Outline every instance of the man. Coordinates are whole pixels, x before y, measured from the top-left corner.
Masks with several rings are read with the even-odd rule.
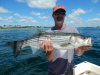
[[[73,65],[74,60],[73,62],[74,50],[75,50],[76,55],[80,56],[81,55],[85,52],[83,51],[87,51],[92,47],[88,46],[81,46],[81,47],[70,50],[66,50],[64,55],[60,56],[60,52],[63,50],[58,50],[53,48],[53,44],[52,40],[48,39],[46,39],[44,40],[44,44],[43,46],[43,41],[40,42],[40,48],[41,48],[46,51],[46,57],[48,61],[48,75],[73,75],[73,70],[72,70],[74,63]],[[64,6],[60,5],[58,5],[53,8],[53,13],[52,15],[54,19],[55,25],[55,26],[48,30],[47,31],[47,32],[51,32],[49,33],[56,31],[68,33],[78,33],[77,29],[76,29],[72,27],[70,27],[64,24],[64,20],[66,15],[66,11]]]

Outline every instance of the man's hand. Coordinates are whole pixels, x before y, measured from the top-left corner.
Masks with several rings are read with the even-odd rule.
[[[82,46],[80,47],[76,48],[79,50],[89,51],[92,46]]]
[[[56,49],[53,48],[53,44],[52,40],[48,39],[46,39],[44,40],[44,44],[43,46],[43,41],[41,41],[39,47],[44,50],[46,51],[46,57],[48,61],[51,61],[52,60],[54,55],[54,50]]]
[[[47,52],[45,53],[54,51],[53,44],[52,40],[46,38],[44,41],[44,45],[43,46],[43,41],[41,41],[39,47],[44,50]]]
[[[92,46],[81,46],[77,48],[75,48],[75,51],[76,55],[80,56],[81,55],[85,52],[83,51],[89,51]]]

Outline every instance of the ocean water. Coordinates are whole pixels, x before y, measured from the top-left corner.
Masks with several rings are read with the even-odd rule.
[[[13,53],[12,49],[8,46],[7,47],[6,42],[11,41],[22,40],[32,36],[36,31],[36,29],[0,29],[0,75],[47,75],[48,68],[47,67],[47,62],[48,62],[45,57],[45,51],[44,51],[41,49],[40,49],[34,54],[33,55],[30,47],[26,47],[22,50],[17,58],[15,58],[13,57]],[[84,53],[82,56],[78,56],[74,54],[74,59],[75,65],[84,61],[87,61],[100,66],[100,28],[77,28],[80,34],[92,37],[92,42],[93,46],[92,47],[89,51],[85,52]],[[44,31],[48,30],[48,28],[42,29],[44,28],[40,29]]]

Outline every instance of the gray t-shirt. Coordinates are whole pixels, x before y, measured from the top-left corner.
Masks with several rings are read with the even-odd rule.
[[[74,65],[74,59],[73,61],[74,55],[74,49],[68,50],[61,50],[55,49],[54,52],[54,56],[52,60],[53,61],[48,61],[48,71],[55,74],[60,75],[65,75],[65,74],[67,71],[72,69]],[[61,29],[57,29],[54,27],[53,27],[46,31],[46,32],[50,32],[51,33],[55,31],[59,32],[72,33],[78,33],[78,30],[76,28],[67,26],[65,28]],[[61,52],[64,53],[62,56],[60,54]]]

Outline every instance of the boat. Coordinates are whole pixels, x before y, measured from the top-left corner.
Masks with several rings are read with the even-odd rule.
[[[86,61],[83,62],[78,64],[74,66],[73,71],[74,69],[74,75],[100,75],[100,66],[94,64]]]

